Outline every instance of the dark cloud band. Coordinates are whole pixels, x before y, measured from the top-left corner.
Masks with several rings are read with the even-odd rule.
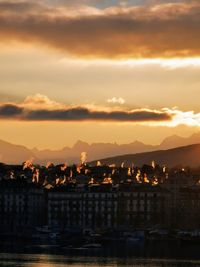
[[[0,108],[0,116],[1,120],[2,118],[6,119],[11,118],[17,118],[21,116],[23,116],[23,112],[24,110],[23,108],[13,104],[4,104],[6,105],[1,105]]]
[[[166,112],[163,112],[151,110],[146,110],[140,109],[142,110],[124,111],[110,111],[112,112],[90,110],[86,108],[81,107],[73,108],[68,108],[60,110],[32,110],[20,107],[16,105],[7,104],[0,106],[0,119],[8,119],[28,121],[88,121],[104,121],[127,122],[150,122],[167,121],[172,119],[171,115]]]

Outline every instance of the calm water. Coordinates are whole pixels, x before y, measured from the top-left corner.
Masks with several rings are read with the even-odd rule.
[[[131,259],[123,258],[111,258],[89,257],[76,257],[59,255],[37,254],[16,254],[2,253],[0,256],[0,267],[54,267],[52,266],[59,267],[64,267],[71,266],[75,267],[88,266],[95,266],[93,267],[104,266],[110,267],[115,266],[122,266],[145,267],[193,267],[200,266],[200,261],[196,260],[177,260],[161,259],[163,260],[155,259],[137,259],[129,258]]]
[[[177,260],[161,259],[163,260],[155,259],[137,259],[129,258],[131,259],[123,258],[110,258],[88,257],[76,257],[59,255],[39,254],[14,254],[2,253],[0,256],[0,267],[51,267],[55,266],[56,267],[63,267],[72,266],[74,267],[89,266],[93,267],[104,266],[110,267],[119,266],[148,267],[195,267],[200,266],[200,261],[196,260]]]
[[[79,267],[83,266],[94,267],[102,266],[111,267],[117,266],[150,267],[200,267],[200,244],[192,245],[179,245],[173,242],[171,243],[164,243],[160,242],[154,243],[150,243],[147,245],[136,245],[128,247],[123,246],[123,245],[111,247],[105,247],[102,249],[97,249],[87,250],[81,249],[73,250],[63,247],[51,245],[42,245],[36,246],[32,244],[18,243],[14,242],[10,243],[0,243],[0,267],[68,267],[66,266]]]

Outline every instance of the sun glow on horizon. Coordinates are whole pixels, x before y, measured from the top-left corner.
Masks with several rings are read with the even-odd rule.
[[[76,65],[84,67],[91,66],[100,66],[121,67],[137,67],[154,66],[158,66],[167,69],[172,70],[180,68],[185,68],[190,67],[199,68],[200,66],[200,57],[178,58],[146,58],[124,59],[99,59],[89,58],[77,59],[75,56],[74,58],[70,57],[67,58],[65,57],[62,58],[57,61],[63,65],[67,64],[66,65],[72,64],[70,65]]]

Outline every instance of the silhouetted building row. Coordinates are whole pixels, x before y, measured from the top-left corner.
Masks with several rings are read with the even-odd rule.
[[[86,190],[81,192],[79,191],[71,191],[63,187],[54,188],[48,192],[48,222],[50,226],[71,227],[71,226],[97,228],[128,227],[150,227],[155,224],[163,226],[167,226],[169,222],[167,208],[168,210],[169,192],[157,186],[153,187],[140,185],[135,187],[129,185],[125,186],[111,187],[113,186],[109,185],[92,185]]]
[[[70,183],[66,185],[59,185],[48,190],[34,183],[29,183],[24,179],[13,179],[9,180],[2,180],[0,183],[0,227],[1,231],[25,231],[30,228],[43,225],[56,226],[62,229],[73,227],[98,229],[119,228],[150,228],[154,227],[167,228],[200,228],[200,186],[179,186],[175,185],[175,190],[173,187],[156,185],[144,184],[121,183],[114,185],[110,183],[94,184],[96,183],[78,185],[75,183]]]

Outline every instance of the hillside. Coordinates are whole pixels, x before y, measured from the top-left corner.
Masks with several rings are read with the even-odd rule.
[[[37,161],[37,158],[32,151],[23,146],[19,145],[15,145],[4,141],[0,140],[0,161],[6,163],[20,164],[24,161],[31,158],[35,158]]]
[[[200,166],[200,144],[194,144],[196,145],[192,145],[166,150],[160,150],[152,152],[133,154],[129,154],[113,157],[103,159],[99,159],[102,164],[116,164],[117,166],[121,166],[122,162],[124,162],[124,166],[130,166],[133,162],[136,166],[140,166],[144,164],[150,164],[153,159],[157,164],[164,165],[166,165],[170,167],[173,167],[178,165],[195,167]],[[94,165],[97,163],[93,161],[91,164]]]

